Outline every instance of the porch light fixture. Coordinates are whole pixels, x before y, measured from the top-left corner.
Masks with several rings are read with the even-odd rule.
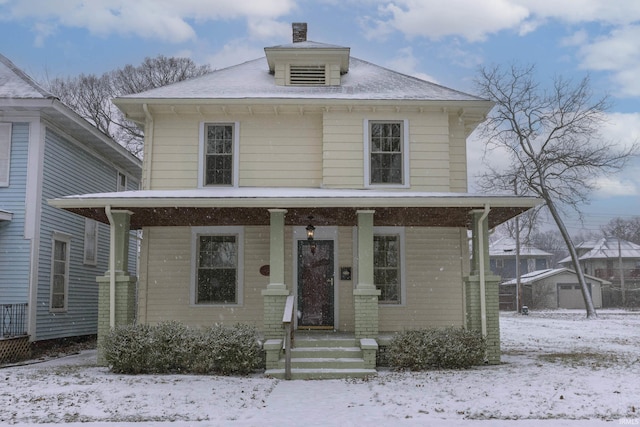
[[[305,228],[307,233],[307,239],[309,243],[310,241],[310,248],[311,254],[315,254],[316,250],[316,243],[314,242],[314,238],[315,228],[312,224],[312,222],[313,216],[309,216],[308,219],[309,219],[309,223],[307,227]]]

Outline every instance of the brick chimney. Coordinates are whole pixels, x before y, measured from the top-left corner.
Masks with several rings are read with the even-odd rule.
[[[293,43],[302,42],[308,41],[307,40],[307,23],[292,23],[293,35]]]

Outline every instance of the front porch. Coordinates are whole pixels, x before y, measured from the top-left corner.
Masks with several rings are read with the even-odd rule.
[[[488,265],[488,229],[538,204],[536,199],[507,196],[475,196],[460,194],[311,189],[207,189],[192,190],[124,192],[115,194],[76,196],[54,200],[52,204],[111,224],[112,237],[110,270],[100,280],[99,337],[114,326],[133,322],[156,323],[165,320],[187,320],[187,324],[202,326],[220,321],[254,323],[263,335],[269,352],[268,369],[279,369],[284,336],[283,314],[287,298],[293,296],[297,313],[301,302],[298,256],[307,241],[304,229],[309,217],[313,217],[317,230],[333,233],[328,237],[315,236],[318,242],[331,240],[342,258],[329,263],[335,266],[321,282],[336,288],[333,328],[350,334],[349,342],[302,343],[307,347],[334,347],[358,348],[349,362],[358,369],[374,369],[380,331],[398,331],[426,326],[461,326],[481,332],[491,344],[486,361],[499,364],[499,347],[497,279],[490,275]],[[231,304],[200,304],[194,295],[195,243],[200,229],[231,229],[248,254],[238,265],[238,274],[244,275],[244,285],[237,287],[237,300]],[[374,282],[374,233],[381,229],[400,229],[404,237],[397,243],[412,259],[406,272],[412,287],[403,286],[399,304],[379,305],[380,290]],[[144,229],[137,309],[135,303],[135,279],[128,276],[124,245],[130,229]],[[314,369],[328,361],[299,360],[301,369]],[[343,280],[337,272],[342,265],[353,270],[353,276]],[[471,230],[472,255],[470,263],[466,230]],[[295,359],[314,359],[312,349]],[[296,328],[306,321],[295,316],[292,327]],[[327,354],[323,359],[344,359]]]

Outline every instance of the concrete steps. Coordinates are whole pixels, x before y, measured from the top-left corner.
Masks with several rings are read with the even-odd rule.
[[[291,351],[291,367],[292,379],[328,379],[351,378],[361,378],[378,374],[375,369],[367,368],[363,356],[363,352],[359,345],[359,341],[352,338],[330,338],[302,336],[296,337],[294,347]],[[276,367],[265,371],[266,376],[283,379],[285,374],[285,361],[283,355],[279,360]]]

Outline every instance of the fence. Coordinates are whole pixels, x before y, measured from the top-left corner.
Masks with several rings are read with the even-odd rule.
[[[0,339],[5,338],[9,338],[27,335],[27,303],[21,303],[19,304],[0,304]]]

